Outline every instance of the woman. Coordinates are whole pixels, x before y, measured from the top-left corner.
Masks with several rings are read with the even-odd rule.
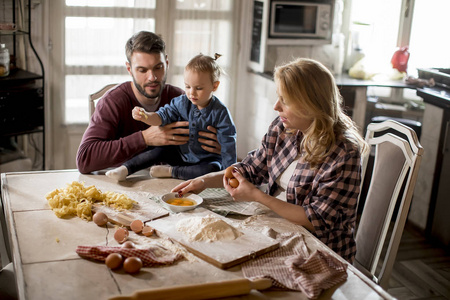
[[[323,242],[349,262],[353,262],[356,250],[353,234],[355,224],[357,198],[359,194],[361,178],[360,156],[368,151],[368,147],[352,121],[342,110],[342,100],[332,74],[319,62],[309,59],[300,58],[290,63],[276,68],[274,75],[278,98],[274,106],[279,115],[271,124],[259,148],[251,152],[242,162],[235,164],[234,176],[240,182],[237,188],[231,188],[222,172],[211,173],[183,183],[175,187],[172,191],[181,193],[193,192],[198,193],[207,188],[224,186],[235,201],[256,201],[266,206],[282,217],[309,230]],[[266,194],[256,187],[267,183]]]

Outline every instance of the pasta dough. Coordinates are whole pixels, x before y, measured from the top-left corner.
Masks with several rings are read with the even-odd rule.
[[[49,193],[45,196],[49,205],[52,209],[57,217],[61,218],[72,215],[88,221],[92,220],[92,213],[91,208],[93,203],[100,202],[117,210],[131,209],[136,202],[123,194],[109,191],[103,193],[94,186],[94,185],[86,187],[80,182],[74,181],[66,186],[64,189],[56,189]]]

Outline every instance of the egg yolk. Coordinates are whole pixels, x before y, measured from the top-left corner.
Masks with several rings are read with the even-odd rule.
[[[167,201],[168,204],[179,206],[191,206],[196,204],[196,202],[190,199],[186,198],[175,198]]]

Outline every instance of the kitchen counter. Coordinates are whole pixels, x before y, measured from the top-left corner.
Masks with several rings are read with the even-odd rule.
[[[401,80],[366,80],[353,78],[346,74],[336,75],[335,78],[336,84],[339,86],[365,87],[374,86],[383,87],[404,88],[415,88],[415,86],[407,84]],[[269,72],[263,73],[256,73],[266,78],[273,80],[273,74]]]
[[[7,227],[12,248],[14,266],[17,277],[19,298],[23,300],[32,299],[106,299],[118,295],[130,295],[137,290],[224,281],[243,278],[240,265],[224,270],[216,267],[192,255],[184,249],[187,259],[180,261],[173,265],[156,267],[145,267],[137,275],[130,275],[120,271],[111,271],[102,263],[83,259],[76,254],[75,249],[80,245],[118,245],[113,238],[113,227],[108,228],[100,227],[76,217],[61,219],[57,217],[48,205],[45,197],[47,193],[74,181],[84,182],[86,186],[94,185],[102,191],[113,191],[136,196],[142,201],[165,193],[181,181],[172,179],[151,179],[147,176],[135,174],[126,181],[119,183],[103,175],[84,175],[75,170],[17,173],[2,173],[1,178],[1,189],[5,210]],[[351,265],[348,265],[346,282],[323,292],[320,299],[391,299],[393,298]],[[245,218],[246,224],[253,221],[255,228],[267,226],[281,233],[295,231],[303,234],[308,250],[320,249],[342,261],[340,257],[303,228],[271,214],[267,214]],[[262,292],[254,290],[248,295],[232,299],[306,299],[305,295],[299,292],[269,290]],[[161,236],[145,237],[130,232],[130,239],[138,245],[149,243],[163,243],[181,251],[182,247]]]
[[[341,75],[335,76],[336,83],[344,99],[344,106],[362,133],[364,133],[366,125],[367,99],[367,91],[368,87],[386,87],[402,89],[405,88],[415,89],[415,86],[407,84],[401,80],[364,80],[352,78],[347,74],[343,74]],[[269,72],[264,73],[255,73],[267,79],[273,80],[273,74]]]
[[[449,109],[450,107],[450,90],[440,87],[434,86],[436,87],[431,87],[417,88],[417,95],[423,98],[425,103],[429,103],[438,107],[440,107],[444,109]]]
[[[424,148],[424,153],[418,178],[408,219],[417,227],[423,231],[427,237],[438,242],[448,248],[450,248],[450,220],[447,213],[450,208],[449,196],[450,192],[450,96],[450,90],[437,86],[430,88],[426,87],[417,89],[417,95],[423,98],[425,106],[422,129],[423,134],[420,141]]]

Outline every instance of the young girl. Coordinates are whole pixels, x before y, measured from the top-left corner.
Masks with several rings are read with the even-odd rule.
[[[140,170],[151,166],[150,177],[169,177],[181,179],[191,179],[212,172],[222,170],[236,162],[236,129],[230,113],[224,104],[212,94],[217,90],[220,83],[219,79],[222,71],[216,60],[220,55],[216,54],[214,58],[200,54],[190,60],[185,68],[184,77],[186,94],[173,99],[171,103],[161,108],[156,112],[146,112],[142,107],[135,107],[132,112],[133,118],[152,126],[162,126],[177,121],[189,121],[189,142],[179,146],[164,146],[144,152],[134,157],[119,167],[106,173],[108,177],[118,180],[125,180],[127,176]],[[214,154],[203,149],[202,144],[198,143],[198,131],[207,131],[208,125],[217,128],[217,140],[221,146],[221,154]],[[169,165],[157,165],[165,162]],[[178,139],[175,134],[172,139]]]

